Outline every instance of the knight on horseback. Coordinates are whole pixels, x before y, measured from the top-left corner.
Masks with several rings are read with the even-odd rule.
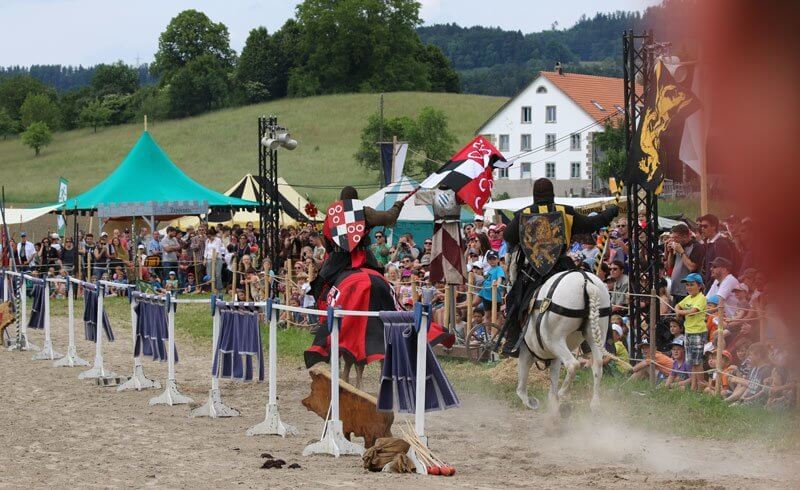
[[[533,187],[533,204],[517,211],[503,235],[510,251],[516,249],[516,258],[512,266],[516,271],[516,278],[506,297],[506,320],[502,329],[501,338],[505,337],[506,341],[503,347],[503,355],[517,357],[519,353],[521,330],[528,316],[530,303],[535,292],[551,277],[559,272],[577,269],[575,263],[567,254],[572,235],[595,232],[608,225],[618,213],[618,207],[614,204],[593,216],[585,216],[578,213],[570,206],[556,204],[552,182],[547,177],[535,180]]]

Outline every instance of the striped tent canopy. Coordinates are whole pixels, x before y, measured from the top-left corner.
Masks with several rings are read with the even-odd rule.
[[[278,186],[281,210],[280,217],[281,226],[295,225],[299,222],[313,221],[311,217],[306,214],[305,207],[308,201],[283,179],[278,177]],[[208,216],[208,222],[214,224],[224,224],[230,226],[234,224],[245,226],[247,222],[252,222],[257,225],[259,218],[258,211],[239,211],[232,213],[225,210],[213,210]],[[257,201],[261,178],[248,173],[223,194],[231,197],[251,201]],[[189,226],[196,226],[200,223],[198,218],[189,216],[171,221],[171,225],[184,229]],[[273,190],[272,183],[264,178],[263,183],[264,192],[269,196]],[[317,214],[317,219],[321,218]]]

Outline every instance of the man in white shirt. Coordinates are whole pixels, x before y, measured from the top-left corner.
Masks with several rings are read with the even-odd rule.
[[[708,291],[707,298],[716,295],[725,300],[725,317],[732,318],[736,312],[738,305],[738,301],[734,292],[740,282],[730,272],[732,265],[731,261],[723,257],[717,257],[710,263],[711,275],[714,281]]]
[[[210,278],[214,270],[214,284],[211,284],[215,291],[223,291],[223,285],[222,275],[223,265],[227,251],[223,248],[222,241],[218,236],[215,228],[210,228],[207,232],[204,253],[204,257],[206,264],[206,273]]]
[[[26,232],[22,232],[20,236],[21,240],[17,245],[17,252],[20,265],[23,271],[28,271],[30,262],[36,254],[36,250],[34,244],[28,241]]]

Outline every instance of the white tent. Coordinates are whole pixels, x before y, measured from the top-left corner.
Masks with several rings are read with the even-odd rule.
[[[59,207],[59,205],[52,205],[43,207],[26,209],[22,208],[5,208],[5,216],[8,226],[12,225],[29,222],[51,212]],[[0,215],[0,224],[5,224],[2,220],[2,215]]]
[[[554,197],[557,204],[579,208],[600,206],[605,203],[611,204],[614,200],[614,197],[607,197],[603,197],[575,198],[569,197]],[[501,210],[516,211],[533,204],[533,200],[532,196],[493,201],[485,205],[485,209]]]

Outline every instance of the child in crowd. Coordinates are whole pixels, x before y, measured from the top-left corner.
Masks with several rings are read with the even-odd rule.
[[[502,302],[502,286],[505,280],[505,274],[503,270],[499,265],[499,256],[496,251],[491,250],[485,254],[489,265],[489,270],[485,273],[483,283],[478,293],[483,302],[483,311],[491,311],[493,298],[493,283],[497,283],[497,288],[494,292],[494,299],[499,306]]]
[[[684,319],[685,340],[684,344],[686,361],[692,372],[690,379],[690,390],[700,390],[703,379],[703,349],[708,339],[708,333],[706,325],[706,316],[707,300],[702,291],[703,285],[703,280],[701,275],[697,273],[690,273],[681,282],[686,284],[687,296],[679,302],[675,309],[676,315]]]
[[[666,387],[684,389],[690,384],[689,367],[685,358],[684,338],[678,338],[673,341],[672,348],[672,368],[665,384]]]
[[[186,283],[185,287],[183,288],[183,292],[188,294],[189,293],[193,293],[196,291],[196,287],[195,278],[194,274],[190,272],[190,273],[187,274]]]
[[[485,319],[485,312],[484,308],[479,306],[473,310],[472,327],[469,333],[470,337],[469,342],[472,344],[478,344],[487,341],[488,339],[486,328],[484,323]]]
[[[768,399],[766,403],[766,408],[772,410],[782,410],[790,408],[793,404],[796,398],[795,393],[797,383],[787,378],[785,369],[777,366],[774,367],[768,383],[770,386]]]
[[[731,376],[735,376],[738,371],[737,365],[732,364],[732,355],[727,350],[722,352],[722,363],[720,368],[723,373],[713,372],[704,392],[715,396],[716,392],[717,381],[721,383],[721,395],[724,399],[732,393],[731,388]],[[716,360],[717,360],[716,351],[712,350],[708,362],[710,369],[717,369]]]
[[[166,281],[165,287],[166,291],[177,291],[179,288],[179,284],[176,273],[175,271],[170,271],[168,275],[168,279]]]
[[[631,376],[631,380],[643,380],[649,378],[649,367],[650,347],[648,340],[644,338],[638,345],[643,357],[645,360],[638,362],[633,368]],[[670,357],[663,353],[656,350],[655,355],[655,364],[658,379],[666,379],[670,374],[673,361]]]
[[[763,385],[765,380],[771,373],[771,368],[768,362],[768,350],[766,344],[760,343],[753,343],[748,350],[748,357],[749,371],[746,376],[747,383],[739,382],[733,392],[724,400],[733,403],[738,402],[750,404],[757,403],[764,400],[769,392]]]
[[[627,349],[622,341],[624,334],[621,324],[611,324],[615,353],[619,360],[614,360],[614,364],[609,364],[613,375],[625,375],[632,370],[629,364],[629,354]]]

